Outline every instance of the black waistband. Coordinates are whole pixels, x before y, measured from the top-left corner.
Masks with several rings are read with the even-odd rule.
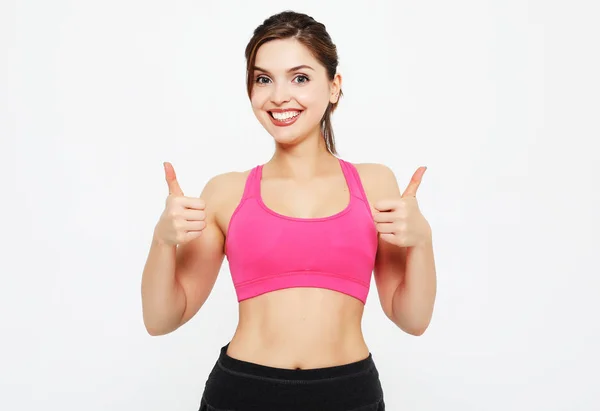
[[[236,359],[227,355],[227,350],[229,343],[221,348],[218,365],[229,372],[240,374],[250,377],[254,377],[262,379],[269,379],[299,381],[320,381],[348,377],[367,372],[373,369],[375,366],[371,353],[364,359],[354,362],[337,366],[308,369],[287,369],[267,366],[263,365]]]

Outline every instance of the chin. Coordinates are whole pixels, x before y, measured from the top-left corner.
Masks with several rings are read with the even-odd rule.
[[[294,145],[300,142],[301,140],[300,136],[295,134],[293,135],[286,136],[276,135],[271,134],[275,143],[280,145],[289,146]]]

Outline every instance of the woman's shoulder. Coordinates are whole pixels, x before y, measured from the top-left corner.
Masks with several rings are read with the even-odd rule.
[[[206,184],[201,196],[206,203],[208,213],[213,215],[212,216],[225,236],[228,222],[236,207],[242,199],[246,182],[251,170],[243,171],[231,171],[217,174],[210,178]]]
[[[252,169],[242,171],[232,171],[216,174],[208,180],[203,191],[203,197],[219,202],[236,195],[239,191],[240,197],[243,192],[246,181]]]
[[[395,178],[393,172],[391,168],[384,164],[378,163],[351,163],[357,170],[361,178],[366,178],[370,179],[385,178]]]
[[[396,181],[396,177],[393,171],[389,166],[379,163],[351,163],[355,167],[364,186],[376,186]]]
[[[389,195],[397,193],[398,187],[396,176],[392,169],[387,165],[379,163],[351,163],[356,169],[366,194],[370,202],[375,202],[382,198],[388,197]]]
[[[232,206],[236,206],[242,199],[246,183],[250,174],[255,167],[241,171],[229,171],[217,174],[210,178],[207,182],[203,191],[202,197],[205,199],[206,203],[215,206],[220,209],[229,210]]]

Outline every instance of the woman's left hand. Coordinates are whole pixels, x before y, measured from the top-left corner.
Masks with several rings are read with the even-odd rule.
[[[426,167],[419,167],[413,176],[409,184],[399,200],[383,200],[378,202],[373,205],[375,209],[374,218],[377,230],[380,234],[381,239],[400,247],[410,247],[426,243],[431,240],[431,229],[429,224],[419,209],[416,197],[417,190],[421,182]]]

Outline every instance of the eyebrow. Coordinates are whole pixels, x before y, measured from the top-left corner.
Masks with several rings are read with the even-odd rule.
[[[300,66],[293,67],[287,70],[288,74],[289,73],[303,69],[309,69],[314,71],[315,70],[311,67],[307,65],[298,65]],[[253,69],[255,71],[259,71],[269,74],[271,74],[266,70],[257,66],[254,66]]]

